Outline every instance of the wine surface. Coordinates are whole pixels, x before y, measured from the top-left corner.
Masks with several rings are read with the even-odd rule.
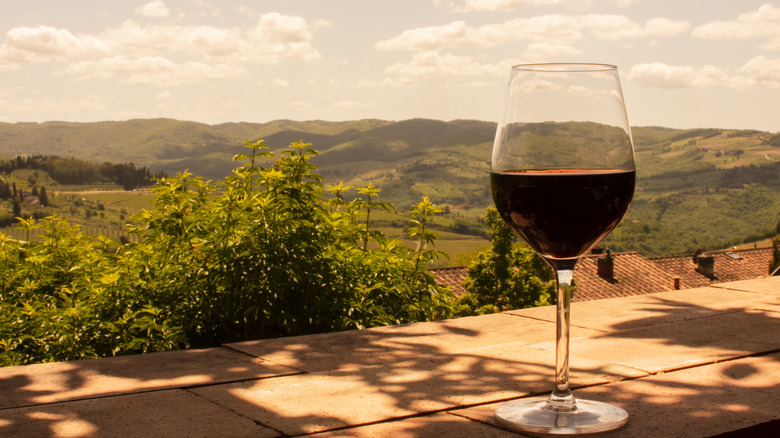
[[[571,259],[582,255],[615,228],[626,213],[632,199],[635,185],[635,171],[585,170],[553,170],[549,171],[491,172],[490,179],[492,195],[497,209],[508,225],[540,255],[555,259]]]

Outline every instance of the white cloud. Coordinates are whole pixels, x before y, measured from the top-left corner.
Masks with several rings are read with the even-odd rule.
[[[780,59],[769,59],[763,56],[759,56],[750,60],[737,70],[739,72],[750,78],[755,85],[776,89],[780,89]]]
[[[527,40],[554,45],[567,43],[583,39],[587,34],[596,39],[615,40],[653,36],[674,36],[690,28],[689,22],[657,18],[650,19],[643,25],[624,16],[616,15],[586,14],[588,15],[545,15],[527,18],[515,18],[501,23],[491,24],[475,27],[468,26],[464,21],[456,21],[440,26],[422,27],[405,31],[395,37],[377,42],[375,48],[382,50],[430,50],[455,47],[490,47],[514,41]]]
[[[559,0],[464,0],[462,5],[453,5],[457,12],[484,11],[509,11],[533,5],[559,3]]]
[[[552,5],[568,5],[571,7],[581,8],[594,6],[597,3],[613,4],[619,7],[627,6],[640,0],[604,0],[600,1],[596,0],[464,0],[461,2],[452,2],[447,5],[452,9],[457,12],[488,11],[501,11],[505,12],[533,6]],[[434,4],[438,6],[443,6],[441,0],[434,0]]]
[[[454,76],[466,76],[505,73],[504,66],[473,61],[470,57],[448,54],[443,55],[438,52],[433,51],[416,53],[409,62],[393,64],[384,71],[388,74],[409,77]]]
[[[303,101],[293,101],[288,104],[288,106],[297,111],[306,111],[311,109],[314,107],[312,103]]]
[[[701,86],[710,86],[717,85],[717,81],[713,81],[702,75],[700,71],[690,66],[671,66],[660,63],[647,63],[633,66],[628,76],[629,80],[636,81],[646,86],[664,89],[687,88]],[[710,78],[715,68],[710,66],[711,73]]]
[[[669,37],[678,35],[688,30],[692,26],[688,21],[680,20],[673,20],[661,17],[656,17],[647,21],[644,28],[644,36],[667,36]]]
[[[108,51],[108,46],[101,40],[92,36],[76,35],[65,29],[59,29],[43,25],[35,27],[18,27],[10,29],[6,34],[5,42],[0,46],[0,65],[31,63],[65,59],[71,56],[76,56],[93,53],[104,53]]]
[[[136,8],[136,13],[137,13],[146,17],[157,18],[161,18],[166,17],[170,15],[170,11],[165,5],[163,1],[157,0],[145,4]]]
[[[527,48],[523,56],[528,59],[533,59],[542,60],[557,56],[577,55],[581,53],[581,51],[568,45],[560,44],[536,43],[532,43]]]
[[[734,40],[761,39],[767,40],[761,45],[761,49],[774,50],[780,50],[780,8],[767,3],[756,10],[739,15],[736,20],[726,21],[716,21],[694,28],[691,35],[698,38],[716,40],[730,39]]]
[[[77,35],[68,30],[45,26],[12,28],[7,32],[5,40],[0,47],[0,71],[17,69],[22,63],[71,62],[63,71],[80,78],[103,79],[123,75],[126,83],[152,83],[156,81],[155,85],[167,85],[219,78],[232,78],[244,74],[246,64],[277,64],[284,61],[316,61],[322,57],[311,43],[313,36],[304,18],[274,13],[261,15],[254,27],[247,29],[232,27],[165,25],[144,25],[128,20],[99,34]]]
[[[343,100],[345,101],[340,101],[333,104],[331,108],[338,110],[345,110],[366,109],[371,108],[373,105],[369,103],[359,101],[349,100]]]
[[[395,78],[386,78],[380,81],[380,80],[361,79],[355,84],[355,88],[403,88],[415,86],[420,83],[420,77],[402,76]]]
[[[434,77],[445,77],[456,76],[467,77],[472,76],[482,78],[489,76],[504,76],[511,66],[517,63],[515,59],[506,59],[500,62],[493,64],[487,62],[475,60],[470,57],[457,55],[448,53],[442,54],[436,51],[416,53],[408,62],[401,62],[393,64],[384,70],[388,77],[381,81],[361,81],[356,86],[362,88],[374,87],[391,88],[400,88],[418,85],[424,79]],[[457,84],[458,87],[475,85],[471,84]]]
[[[273,87],[277,87],[281,88],[282,87],[286,87],[290,85],[290,82],[286,80],[279,78],[275,78],[271,85]]]
[[[66,68],[65,73],[74,75],[83,80],[92,79],[108,79],[117,76],[125,77],[122,82],[132,84],[139,84],[163,87],[195,82],[199,82],[217,79],[233,79],[244,75],[246,71],[227,64],[209,64],[193,62],[176,63],[164,57],[155,56],[135,58],[120,56],[99,59],[98,61],[84,61],[73,64]]]
[[[263,14],[254,30],[250,31],[243,47],[241,55],[243,59],[254,62],[274,64],[284,59],[306,61],[312,61],[321,59],[321,55],[313,47],[310,43],[313,36],[304,19],[299,17],[284,15],[276,13]]]
[[[743,89],[756,86],[780,87],[780,80],[777,75],[780,71],[780,60],[769,60],[763,57],[759,57],[751,60],[737,70],[738,73],[734,74],[715,66],[709,65],[699,68],[688,66],[671,66],[661,63],[652,63],[636,65],[629,72],[628,79],[653,88],[669,89],[715,87],[722,87],[736,89]]]
[[[125,22],[118,28],[110,29],[102,34],[101,38],[114,48],[111,52],[137,56],[176,52],[183,52],[193,55],[200,55],[210,60],[240,63],[276,64],[284,60],[310,61],[320,59],[321,55],[311,46],[312,33],[307,30],[306,23],[302,18],[283,15],[276,13],[270,13],[262,16],[254,27],[248,30],[209,26],[144,26],[129,20]]]

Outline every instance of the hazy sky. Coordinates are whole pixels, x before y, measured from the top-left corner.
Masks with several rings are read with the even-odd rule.
[[[519,62],[607,62],[619,66],[631,124],[682,127],[750,128],[780,132],[780,1],[730,0],[332,0],[140,0],[27,0],[3,2],[0,18],[0,121],[89,121],[168,117],[212,124],[231,121],[263,122],[284,118],[298,120],[351,120],[365,118],[396,120],[419,117],[449,120],[462,118],[495,121],[499,115],[509,67]]]

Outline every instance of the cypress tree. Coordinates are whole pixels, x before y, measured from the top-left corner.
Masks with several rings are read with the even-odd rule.
[[[44,207],[49,205],[49,202],[46,190],[44,186],[42,186],[39,192],[38,196],[40,205],[44,206]]]

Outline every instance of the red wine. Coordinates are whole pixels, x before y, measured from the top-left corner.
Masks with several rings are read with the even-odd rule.
[[[491,172],[490,179],[493,198],[498,211],[509,226],[540,255],[555,259],[572,259],[583,254],[615,228],[626,213],[632,199],[635,185],[635,171],[589,170],[548,170],[550,171]]]

